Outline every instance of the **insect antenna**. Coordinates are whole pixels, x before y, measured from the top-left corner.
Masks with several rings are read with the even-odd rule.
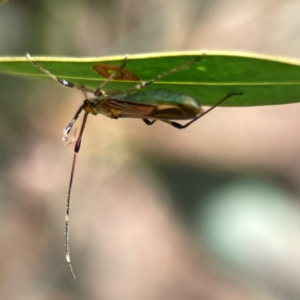
[[[69,218],[71,202],[71,195],[74,175],[76,163],[77,153],[79,152],[81,145],[82,138],[86,123],[89,112],[85,112],[82,123],[78,138],[75,144],[70,178],[68,190],[65,219],[65,246],[66,260],[69,266],[69,268],[73,277],[73,279],[76,279],[76,277],[72,267],[70,256],[69,237]],[[74,123],[84,108],[84,103],[80,108],[76,114],[74,118],[67,127],[64,132],[70,132],[71,129]]]

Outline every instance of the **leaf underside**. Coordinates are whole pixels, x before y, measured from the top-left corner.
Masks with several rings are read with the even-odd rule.
[[[177,71],[145,88],[150,89],[162,89],[182,93],[194,97],[200,104],[211,106],[229,93],[243,93],[243,95],[232,97],[221,105],[226,106],[251,106],[285,104],[300,102],[300,61],[244,53],[224,52],[207,52],[201,61],[183,70]],[[98,64],[107,64],[121,66],[124,61],[124,56],[117,56],[113,57],[91,58],[67,58],[33,57],[39,64],[59,78],[94,89],[98,87],[105,79],[96,72],[92,67]],[[128,56],[125,69],[136,75],[144,81],[150,80],[160,74],[193,60],[203,52],[166,53]],[[25,57],[6,57],[0,58],[0,72],[17,75],[52,79],[37,68],[31,63]],[[107,91],[115,89],[125,91],[138,83],[137,81],[114,80],[107,84],[103,89]],[[151,104],[151,98],[148,103]]]

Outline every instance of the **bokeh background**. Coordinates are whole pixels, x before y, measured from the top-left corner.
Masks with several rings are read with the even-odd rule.
[[[67,189],[70,173],[73,146],[65,146],[60,140],[64,129],[83,100],[80,92],[62,87],[53,81],[0,75],[0,299],[56,299],[61,300],[74,299],[137,300],[141,299],[258,300],[300,299],[300,133],[300,104],[273,107],[219,108],[186,130],[180,131],[159,122],[147,128],[140,120],[111,120],[102,116],[89,118],[75,175],[70,221],[71,231],[71,256],[77,280],[72,279],[65,261],[64,246],[64,215]],[[21,56],[26,55],[89,57],[168,51],[199,50],[203,49],[244,51],[296,58],[300,56],[300,0],[112,0],[108,1],[84,0],[11,0],[0,6],[0,56]]]

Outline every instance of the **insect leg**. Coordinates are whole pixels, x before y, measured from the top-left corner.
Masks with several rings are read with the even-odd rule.
[[[71,88],[75,88],[84,92],[90,93],[94,93],[94,90],[89,89],[84,87],[83,86],[74,84],[63,79],[60,79],[58,78],[53,74],[49,71],[45,69],[41,66],[35,61],[32,60],[30,54],[28,53],[27,52],[26,57],[31,63],[53,79],[64,86]]]
[[[144,88],[149,85],[156,81],[157,81],[173,73],[186,68],[191,65],[195,64],[201,60],[205,54],[204,52],[202,55],[191,61],[180,66],[174,68],[159,75],[148,81],[145,81],[138,84],[126,92],[128,94],[132,92],[133,91],[138,90]]]
[[[120,71],[126,66],[127,60],[127,56],[125,56],[123,64],[121,65],[117,71],[115,71],[107,78],[106,79],[97,89],[94,93],[95,96],[105,96],[106,94],[105,92],[101,90],[105,85],[111,81],[114,77],[118,75],[118,71]]]
[[[142,119],[146,125],[151,125],[155,123],[156,121],[157,120],[150,121],[147,119]]]
[[[191,120],[191,121],[184,125],[183,125],[179,123],[168,120],[159,120],[165,122],[176,128],[180,129],[184,129],[186,128],[193,123],[211,111],[218,106],[223,102],[232,96],[238,95],[242,95],[244,93],[231,93],[229,94],[207,110],[203,112],[195,118]]]
[[[67,141],[68,139],[68,135],[70,132],[74,124],[83,110],[85,105],[84,103],[83,106],[82,104],[76,113],[74,117],[68,125],[63,131],[63,141]]]

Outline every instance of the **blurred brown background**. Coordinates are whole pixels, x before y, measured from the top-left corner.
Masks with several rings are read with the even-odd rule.
[[[74,145],[66,146],[60,141],[63,129],[71,119],[82,100],[82,94],[75,90],[64,88],[55,82],[0,75],[0,299],[84,299],[127,300],[166,299],[259,300],[300,299],[300,210],[299,206],[300,164],[300,105],[242,108],[220,108],[182,132],[159,122],[149,128],[138,120],[111,120],[102,116],[90,117],[79,156],[75,177],[70,221],[71,231],[71,256],[77,280],[73,281],[65,261],[64,246],[64,217],[66,196]],[[32,55],[81,57],[183,50],[236,50],[298,58],[300,54],[300,0],[145,0],[112,0],[108,1],[84,0],[12,0],[0,6],[0,56],[23,56],[27,51]]]

